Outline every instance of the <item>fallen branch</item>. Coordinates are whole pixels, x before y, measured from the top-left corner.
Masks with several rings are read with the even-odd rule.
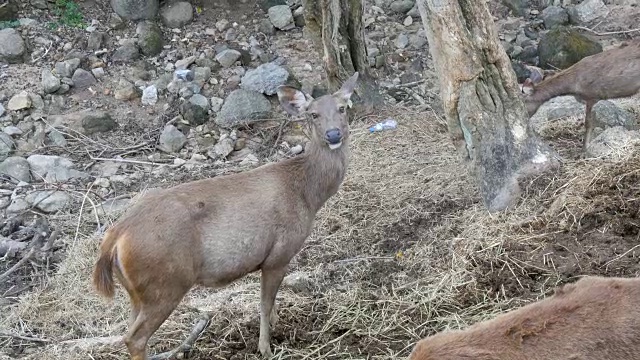
[[[155,166],[168,165],[168,163],[151,162],[136,160],[127,159],[115,158],[107,158],[91,157],[91,160],[100,161],[108,161],[126,163],[136,164],[143,165],[153,165]]]
[[[587,31],[597,36],[604,36],[611,35],[624,34],[633,32],[640,31],[640,28],[636,28],[634,29],[617,31],[607,32],[598,32],[592,29],[586,27],[578,26],[574,26],[574,28]]]
[[[211,319],[211,315],[207,314],[200,318],[193,328],[191,332],[187,338],[176,348],[170,351],[155,355],[148,358],[151,360],[163,360],[170,359],[180,353],[191,350],[195,342],[201,335],[209,324]]]
[[[13,266],[5,272],[4,273],[0,275],[0,281],[4,281],[7,278],[24,264],[34,255],[36,251],[36,247],[35,246],[30,249],[30,250],[24,257]]]
[[[39,338],[14,334],[2,332],[0,332],[0,337],[8,337],[26,341],[36,342],[47,343],[51,340]]]

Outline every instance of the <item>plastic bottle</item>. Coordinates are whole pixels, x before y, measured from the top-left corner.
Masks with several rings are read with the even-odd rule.
[[[370,127],[369,130],[370,133],[382,131],[387,130],[396,129],[397,127],[397,123],[395,120],[391,119],[387,119],[382,122],[378,123],[373,126]]]

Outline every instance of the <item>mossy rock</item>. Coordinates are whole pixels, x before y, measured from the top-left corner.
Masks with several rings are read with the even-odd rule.
[[[545,34],[541,37],[538,48],[540,64],[540,67],[547,69],[557,68],[561,69],[565,69],[576,63],[585,57],[599,53],[603,51],[602,46],[597,42],[579,33],[575,30],[564,27],[556,27]]]
[[[519,16],[523,16],[528,15],[528,9],[530,4],[530,0],[502,0],[503,5],[504,5],[511,10],[514,15]]]
[[[138,24],[137,29],[137,33],[139,37],[138,44],[142,52],[146,56],[155,56],[159,54],[162,50],[164,45],[161,31],[159,27],[156,23],[148,21],[143,21]]]
[[[0,0],[0,22],[9,22],[17,20],[18,13],[18,9],[17,4],[15,1]]]

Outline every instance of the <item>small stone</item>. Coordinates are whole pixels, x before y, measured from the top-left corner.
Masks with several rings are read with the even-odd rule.
[[[274,26],[275,27],[281,30],[289,30],[295,27],[293,15],[288,5],[279,5],[268,8],[268,13],[269,19]]]
[[[267,63],[259,66],[255,69],[247,71],[245,75],[242,77],[241,84],[241,88],[255,91],[263,93],[267,95],[274,95],[278,87],[286,83],[289,77],[289,72],[282,67],[273,63]]]
[[[406,48],[409,44],[409,39],[407,35],[403,33],[402,33],[400,34],[399,34],[396,40],[395,44],[398,49],[402,49]]]
[[[114,53],[111,58],[112,61],[118,63],[130,63],[140,58],[140,51],[138,47],[134,42],[128,42],[118,48]]]
[[[60,87],[61,84],[60,79],[53,75],[51,71],[47,69],[43,69],[41,75],[41,81],[44,92],[48,94],[56,92]]]
[[[183,59],[179,60],[175,63],[175,67],[177,70],[181,70],[186,69],[192,64],[195,62],[196,58],[195,56],[190,56]]]
[[[390,8],[392,12],[401,14],[405,14],[411,10],[414,7],[415,1],[409,0],[396,0],[398,1],[394,1],[390,4]]]
[[[221,108],[223,103],[224,103],[224,99],[217,97],[213,97],[210,99],[211,109],[214,113],[215,113],[219,112]]]
[[[225,19],[220,19],[222,20],[217,21],[215,25],[216,29],[220,32],[222,32],[226,30],[227,29],[229,25],[229,21]]]
[[[9,157],[0,163],[0,174],[4,174],[18,181],[21,181],[29,183],[31,180],[30,166],[27,160],[21,157],[13,156],[14,157]]]
[[[12,138],[7,134],[3,132],[0,132],[0,161],[4,161],[12,152],[15,146],[15,144]]]
[[[14,126],[8,126],[3,128],[3,132],[8,135],[13,136],[18,136],[23,134],[23,130],[18,127]]]
[[[98,68],[93,68],[91,71],[94,77],[97,79],[103,78],[105,74],[104,68],[100,67],[96,67]]]
[[[62,133],[54,129],[53,130],[49,132],[48,137],[56,146],[63,147],[67,146],[68,142],[67,141]]]
[[[81,89],[85,89],[93,85],[97,82],[94,76],[89,72],[83,69],[79,68],[73,73],[72,80],[75,88]]]
[[[46,0],[31,0],[30,2],[33,7],[39,9],[44,10],[48,8],[48,5]]]
[[[267,98],[262,94],[258,92],[242,89],[238,89],[231,92],[225,101],[215,120],[218,125],[222,127],[229,128],[238,126],[242,124],[251,123],[264,118],[268,117],[271,112],[271,104]]]
[[[408,16],[404,19],[403,24],[403,25],[408,27],[409,26],[413,24],[413,18],[410,16]]]
[[[77,58],[73,58],[62,62],[58,62],[55,66],[55,70],[58,76],[62,78],[71,78],[76,69],[80,67],[81,60]]]
[[[139,22],[136,28],[136,32],[138,36],[138,44],[142,53],[147,56],[154,56],[159,55],[163,48],[163,40],[161,31],[159,27],[156,23],[148,21]]]
[[[234,149],[234,140],[227,136],[222,136],[216,144],[211,148],[207,151],[207,155],[214,160],[219,159],[225,159]]]
[[[66,192],[53,190],[46,191],[41,191],[29,193],[24,199],[31,205],[47,213],[54,213],[63,209],[70,203],[70,196]]]
[[[171,153],[175,153],[179,151],[185,145],[187,141],[187,137],[173,125],[169,124],[163,130],[161,134],[159,139],[159,143],[160,149],[166,152]]]
[[[32,103],[31,99],[29,95],[26,91],[23,91],[18,94],[14,95],[9,101],[7,105],[7,109],[11,111],[23,110],[31,107]]]
[[[143,90],[142,98],[141,101],[143,105],[154,105],[157,103],[158,99],[158,91],[155,85],[150,85]]]
[[[301,144],[297,144],[289,149],[289,151],[292,155],[296,155],[301,153],[303,151],[303,147]]]
[[[265,19],[260,22],[259,28],[259,32],[261,32],[267,35],[271,35],[275,34],[275,28],[269,19]]]
[[[1,30],[0,31],[0,61],[4,61],[10,63],[19,63],[23,62],[26,50],[25,44],[19,32],[12,28],[6,28]]]
[[[239,51],[231,49],[226,49],[216,55],[215,59],[224,67],[229,67],[233,65],[241,57],[241,53]]]
[[[115,91],[114,94],[115,99],[127,101],[128,100],[133,100],[139,96],[139,90],[135,86],[135,85],[128,81],[123,79],[119,81],[118,87]]]
[[[191,22],[193,18],[193,7],[189,2],[181,1],[165,6],[160,12],[160,16],[163,23],[167,26],[173,28],[179,28]]]
[[[206,83],[207,83],[212,73],[210,68],[208,67],[196,67],[193,72],[193,77],[192,81],[193,81],[199,85],[202,86]]]
[[[105,37],[105,34],[101,32],[91,32],[88,37],[87,44],[87,50],[91,51],[95,51],[100,50],[101,47]]]
[[[32,107],[33,108],[40,110],[44,109],[44,102],[42,98],[39,94],[31,93],[29,93],[29,97],[31,101]],[[36,119],[36,117],[32,112],[32,117]]]
[[[195,94],[186,102],[182,104],[180,108],[182,116],[186,120],[190,123],[196,125],[200,125],[204,123],[208,118],[209,104],[207,98],[199,94]]]

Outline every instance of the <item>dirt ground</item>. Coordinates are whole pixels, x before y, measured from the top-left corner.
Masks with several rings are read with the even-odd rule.
[[[278,295],[279,319],[271,334],[274,359],[394,359],[406,357],[417,340],[442,330],[462,328],[548,295],[558,285],[573,281],[582,275],[636,276],[640,275],[640,147],[617,159],[582,159],[579,154],[582,126],[557,129],[543,123],[543,138],[564,157],[560,171],[524,184],[525,195],[513,212],[488,215],[482,205],[473,182],[459,162],[439,114],[432,111],[418,111],[406,106],[390,106],[384,113],[356,117],[351,126],[353,130],[351,164],[341,189],[318,214],[314,232],[294,261]],[[121,335],[126,331],[128,300],[120,286],[113,302],[102,299],[91,289],[90,278],[101,234],[117,215],[101,217],[96,225],[90,190],[78,188],[77,209],[48,219],[62,234],[54,256],[45,263],[23,268],[0,288],[6,303],[0,303],[0,359],[128,359],[126,348],[120,343],[97,346],[91,342]],[[180,344],[203,313],[212,313],[211,323],[188,355],[188,359],[258,359],[257,342],[259,327],[259,274],[254,274],[221,290],[194,288],[150,341],[151,354],[169,350]],[[112,157],[123,149],[155,138],[171,114],[158,116],[159,110],[122,106],[109,96],[86,100],[81,97],[71,100],[71,108],[87,101],[115,110],[121,129],[90,141],[79,139],[58,152],[85,166],[92,165],[86,153]],[[118,195],[134,194],[152,187],[167,187],[181,182],[246,170],[234,165],[196,169],[124,165],[129,173],[142,170],[146,176],[116,190]],[[301,41],[301,34],[274,39],[281,56],[316,64],[318,59],[296,43]],[[25,65],[9,71],[8,92],[39,85],[39,68]],[[242,2],[224,15],[231,21],[264,13],[252,5]],[[399,122],[398,130],[368,135],[366,126],[391,116]],[[277,128],[253,129],[264,136],[266,154],[277,134]],[[213,22],[221,15],[203,3],[202,21]],[[85,12],[100,11],[89,1],[84,2]],[[115,76],[101,85],[107,88],[117,81]],[[0,272],[13,265],[3,262]],[[637,98],[629,107],[639,109]]]

